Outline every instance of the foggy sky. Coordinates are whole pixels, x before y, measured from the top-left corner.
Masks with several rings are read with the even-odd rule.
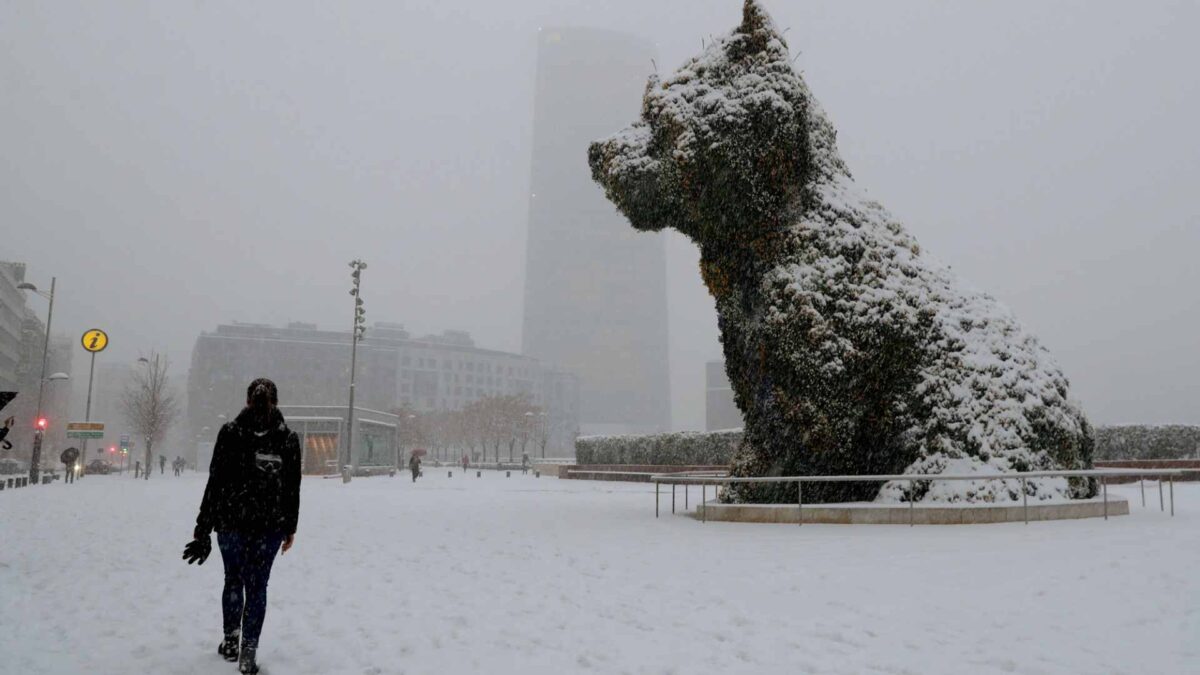
[[[657,42],[664,75],[701,48],[701,37],[727,32],[740,20],[740,0],[655,0],[359,3],[5,2],[0,3],[0,258],[28,262],[32,282],[45,286],[58,275],[55,333],[105,327],[113,343],[100,359],[127,362],[152,349],[166,351],[184,372],[197,334],[229,320],[272,323],[307,321],[349,330],[349,259],[366,258],[363,289],[368,321],[400,321],[417,333],[466,328],[486,348],[519,350],[537,29],[543,25],[588,25],[629,31]],[[930,253],[1013,308],[1061,362],[1093,422],[1200,423],[1200,300],[1200,224],[1194,192],[1200,180],[1197,2],[833,2],[766,0],[807,80],[839,130],[839,145],[858,182],[897,215]],[[714,307],[700,284],[693,247],[677,236],[668,245],[673,421],[676,428],[703,428],[703,360],[719,356]]]

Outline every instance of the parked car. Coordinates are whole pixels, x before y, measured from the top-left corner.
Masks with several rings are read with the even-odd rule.
[[[93,459],[86,467],[86,474],[108,474],[112,472],[114,468],[110,462],[100,459]]]
[[[0,459],[0,475],[10,475],[27,473],[28,469],[24,462],[10,458]]]

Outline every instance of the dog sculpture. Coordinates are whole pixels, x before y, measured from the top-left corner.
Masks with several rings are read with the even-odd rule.
[[[757,0],[746,0],[740,27],[713,42],[666,81],[650,78],[638,122],[588,148],[592,175],[636,230],[677,229],[699,245],[702,277],[715,302],[728,375],[747,426],[731,468],[735,476],[929,473],[930,480],[881,483],[816,483],[805,486],[804,501],[1008,501],[1022,499],[1019,479],[939,481],[932,475],[1091,468],[1092,432],[1080,408],[1068,398],[1068,381],[1047,351],[992,297],[963,287],[947,269],[931,262],[897,221],[856,186],[836,147],[836,132],[792,64],[783,37]],[[795,502],[795,483],[742,483],[724,490],[722,500],[745,502]],[[1037,499],[1092,496],[1094,480],[1050,477],[1027,480],[1027,496]]]

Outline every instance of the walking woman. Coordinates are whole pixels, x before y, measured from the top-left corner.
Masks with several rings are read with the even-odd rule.
[[[412,483],[416,481],[420,474],[421,462],[420,457],[414,452],[410,455],[409,466],[412,476]]]
[[[247,406],[234,420],[221,427],[214,449],[208,481],[195,526],[193,541],[185,547],[183,559],[202,564],[211,551],[210,532],[215,529],[225,571],[222,599],[224,638],[217,651],[228,661],[238,661],[240,673],[257,673],[256,653],[265,615],[268,579],[277,551],[287,552],[293,545],[298,516],[301,466],[298,436],[289,429],[277,408],[278,396],[276,385],[268,379],[257,379],[247,387]]]

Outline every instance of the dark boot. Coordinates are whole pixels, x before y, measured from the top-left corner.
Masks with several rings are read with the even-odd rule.
[[[256,652],[257,646],[254,644],[243,644],[239,658],[239,672],[244,675],[250,675],[258,673],[259,669],[256,663]]]
[[[235,632],[226,636],[218,648],[218,652],[226,661],[235,662],[239,660],[239,644],[240,638],[239,634]]]

